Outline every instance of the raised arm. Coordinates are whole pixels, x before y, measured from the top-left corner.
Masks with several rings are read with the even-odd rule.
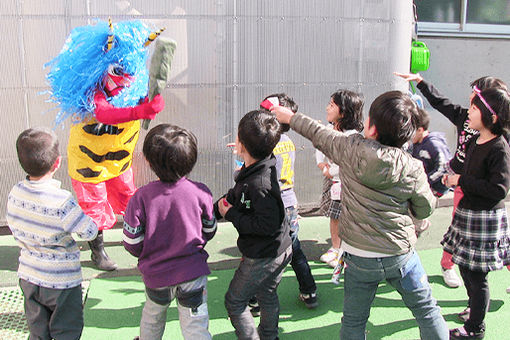
[[[426,81],[418,74],[407,74],[394,72],[395,75],[409,82],[412,81],[417,81],[417,87],[433,108],[440,112],[454,124],[457,126],[464,123],[467,116],[467,109],[457,104],[453,104],[450,99],[441,94],[433,85]]]

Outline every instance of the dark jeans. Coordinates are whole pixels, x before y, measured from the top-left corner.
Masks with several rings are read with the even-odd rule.
[[[476,332],[485,331],[484,319],[489,307],[490,296],[487,275],[488,277],[488,272],[472,271],[466,267],[459,266],[460,273],[463,279],[467,292],[469,300],[468,301],[468,305],[470,308],[470,316],[464,325],[467,332]]]
[[[278,336],[279,302],[277,292],[277,288],[281,280],[283,272],[285,268],[291,260],[292,252],[291,246],[285,252],[276,258],[258,258],[258,259],[243,257],[236,271],[225,296],[225,305],[232,324],[234,326],[236,335],[238,339],[268,339],[275,340]],[[254,320],[248,308],[248,301],[255,295],[260,307],[260,323],[258,329],[255,328]]]
[[[315,293],[316,289],[315,281],[313,277],[306,257],[302,250],[298,236],[299,226],[297,209],[294,207],[289,207],[285,209],[285,213],[286,222],[289,223],[290,229],[290,234],[292,241],[292,250],[293,254],[292,256],[291,265],[294,271],[299,284],[300,293],[307,294]]]
[[[83,311],[81,285],[67,289],[53,289],[38,286],[20,278],[19,283],[24,295],[24,305],[26,318],[30,332],[29,340],[48,340],[52,339],[65,340],[71,340],[80,339],[83,328]]]

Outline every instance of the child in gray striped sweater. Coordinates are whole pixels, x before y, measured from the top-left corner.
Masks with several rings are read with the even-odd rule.
[[[61,163],[58,140],[54,132],[45,128],[31,128],[22,132],[17,139],[16,146],[20,164],[27,174],[26,179],[15,185],[8,196],[7,213],[7,221],[12,234],[21,248],[18,271],[19,282],[25,298],[25,312],[30,332],[30,338],[45,339],[80,339],[83,327],[83,315],[81,285],[82,279],[80,260],[80,250],[70,233],[75,233],[84,240],[91,240],[96,237],[98,229],[95,223],[82,210],[69,191],[60,188],[60,182],[52,178]]]

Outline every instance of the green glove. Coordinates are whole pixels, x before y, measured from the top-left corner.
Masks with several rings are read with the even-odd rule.
[[[149,92],[148,90],[149,101],[151,101],[156,95],[161,93],[165,88],[169,77],[171,65],[176,47],[176,43],[174,40],[160,36],[155,42],[155,49],[151,61],[149,72]],[[142,125],[143,129],[148,129],[150,123],[150,119],[144,119]]]

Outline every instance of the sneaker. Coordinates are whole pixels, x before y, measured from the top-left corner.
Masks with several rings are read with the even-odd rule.
[[[506,292],[510,294],[510,285],[508,288],[507,286]]]
[[[442,268],[442,273],[445,284],[449,287],[453,288],[457,288],[463,285],[461,280],[453,268],[449,269],[446,269]]]
[[[327,252],[321,255],[320,260],[321,262],[328,263],[335,260],[337,258],[338,254],[338,249],[332,247],[330,248],[329,248]],[[334,265],[333,267],[335,267]]]
[[[470,309],[471,308],[467,307],[462,312],[457,315],[459,320],[465,323],[469,318],[470,316]]]
[[[250,309],[250,312],[254,318],[260,316],[260,307],[256,298],[254,297],[249,301],[248,305]]]
[[[461,328],[451,329],[449,332],[450,336],[450,340],[475,339],[483,339],[484,337],[484,331],[474,332],[467,332],[464,327],[459,327]]]
[[[336,267],[339,263],[339,262],[338,258],[335,258],[334,260],[327,262],[328,266],[330,266],[332,268],[336,268]]]
[[[317,297],[316,293],[306,294],[300,293],[299,295],[299,299],[304,302],[305,306],[310,309],[316,308],[318,305]]]
[[[337,265],[334,270],[333,273],[331,280],[334,284],[339,285],[340,281],[340,278],[342,274],[342,272],[344,268],[344,263],[343,258],[341,258],[337,261]]]

